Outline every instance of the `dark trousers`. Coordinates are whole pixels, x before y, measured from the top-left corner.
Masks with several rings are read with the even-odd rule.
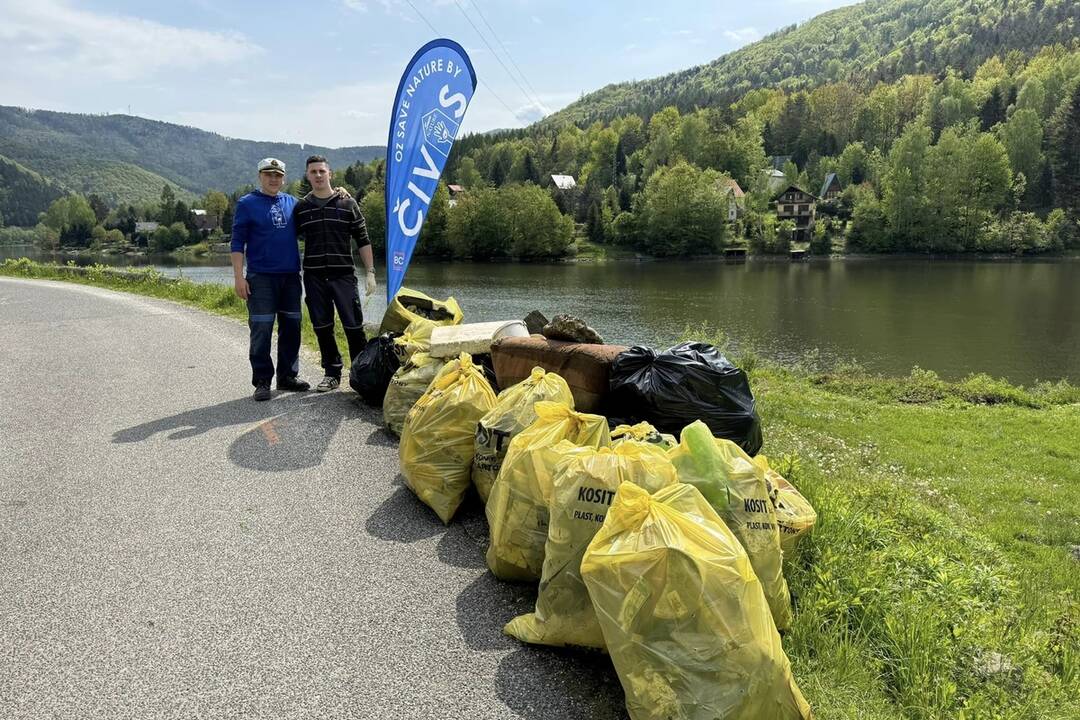
[[[299,371],[299,359],[301,312],[301,281],[298,273],[250,273],[246,274],[251,294],[247,301],[250,333],[249,356],[252,369],[252,383],[257,386],[261,382],[268,382],[275,375],[275,367],[271,357],[271,343],[275,318],[278,323],[277,370],[279,377],[295,377]]]
[[[355,274],[337,275],[320,275],[309,271],[304,274],[305,298],[313,328],[318,341],[325,375],[340,378],[342,373],[343,363],[336,341],[334,329],[334,311],[336,307],[344,329],[351,361],[366,347],[366,337],[363,330],[363,317]]]

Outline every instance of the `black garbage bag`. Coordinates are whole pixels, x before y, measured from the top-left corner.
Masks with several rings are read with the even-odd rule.
[[[381,408],[386,391],[392,377],[401,364],[394,350],[393,339],[400,333],[385,333],[368,342],[364,349],[354,360],[351,367],[349,381],[351,386],[361,397],[369,405]]]
[[[612,364],[605,410],[611,422],[632,424],[645,420],[661,431],[677,436],[686,425],[700,419],[709,427],[715,437],[731,440],[752,456],[758,452],[763,442],[760,423],[746,373],[735,367],[711,344],[687,341],[660,353],[646,346],[635,346],[617,356]]]

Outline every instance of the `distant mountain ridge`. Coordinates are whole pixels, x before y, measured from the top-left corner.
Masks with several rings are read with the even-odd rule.
[[[372,160],[386,152],[384,146],[360,146],[339,148],[233,139],[195,128],[125,115],[88,115],[0,106],[0,155],[68,190],[85,193],[95,192],[111,204],[152,201],[159,197],[163,184],[172,184],[181,195],[200,195],[211,189],[230,192],[242,184],[254,181],[256,161],[267,156],[279,157],[290,169],[290,175],[297,178],[306,156],[323,153],[333,166],[342,168],[355,162]]]
[[[859,85],[871,85],[880,80],[889,82],[905,74],[941,74],[948,66],[971,74],[986,58],[1015,50],[1028,55],[1047,45],[1075,43],[1080,32],[1080,3],[1073,0],[871,0],[820,14],[798,26],[790,26],[709,63],[648,80],[612,84],[587,95],[535,124],[541,127],[572,123],[581,126],[633,113],[646,117],[671,104],[684,113],[698,107],[724,107],[755,87],[776,87],[792,90],[814,87],[827,82],[846,80]]]

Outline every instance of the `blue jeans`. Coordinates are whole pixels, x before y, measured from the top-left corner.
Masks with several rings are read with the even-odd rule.
[[[248,302],[250,336],[249,357],[252,369],[252,384],[256,386],[261,382],[268,382],[274,377],[275,369],[271,356],[271,343],[275,316],[278,324],[277,369],[279,377],[293,377],[299,373],[300,324],[301,320],[301,281],[298,273],[249,273],[247,275],[250,291]]]

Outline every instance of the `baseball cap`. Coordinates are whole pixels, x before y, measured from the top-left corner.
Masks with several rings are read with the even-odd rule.
[[[275,158],[263,158],[258,164],[258,172],[277,172],[285,175],[285,164],[281,161]]]

